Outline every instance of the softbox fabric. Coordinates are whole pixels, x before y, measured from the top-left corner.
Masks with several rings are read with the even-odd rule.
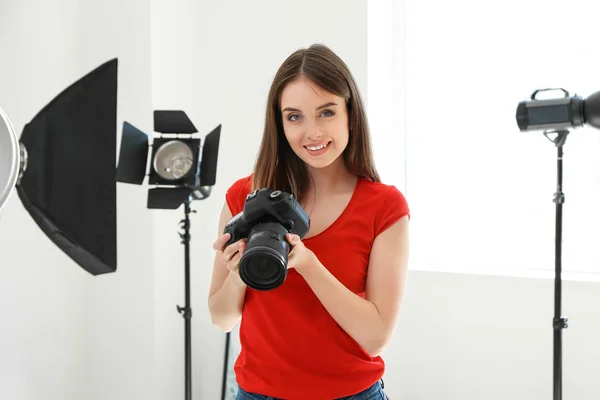
[[[63,91],[39,112],[25,127],[20,140],[28,150],[28,165],[17,191],[25,208],[43,231],[58,247],[89,273],[96,275],[116,271],[117,260],[116,239],[116,162],[117,78],[118,61],[114,58],[83,77]]]

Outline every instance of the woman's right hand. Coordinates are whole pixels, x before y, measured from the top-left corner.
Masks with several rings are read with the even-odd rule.
[[[243,238],[225,247],[225,245],[232,236],[228,233],[220,236],[213,244],[213,249],[218,252],[221,252],[221,256],[229,271],[234,273],[239,276],[239,263],[246,246],[247,239]]]

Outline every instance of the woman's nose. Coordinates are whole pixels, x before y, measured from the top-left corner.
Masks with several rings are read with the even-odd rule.
[[[312,140],[317,140],[322,136],[322,132],[318,125],[314,123],[312,123],[307,126],[307,136]]]

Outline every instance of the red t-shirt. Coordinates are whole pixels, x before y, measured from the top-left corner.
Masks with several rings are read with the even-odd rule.
[[[368,388],[383,376],[385,366],[381,356],[372,357],[337,324],[302,277],[292,268],[284,283],[272,291],[257,291],[247,288],[240,327],[241,352],[234,366],[237,383],[246,391],[288,400],[329,400],[354,394]],[[323,232],[303,241],[306,247],[313,251],[322,264],[346,287],[364,298],[369,257],[372,244],[377,235],[402,217],[409,215],[408,205],[402,193],[393,186],[377,183],[361,178],[349,203],[338,219]],[[251,175],[237,181],[228,189],[226,200],[233,216],[242,211],[246,196],[251,190]]]

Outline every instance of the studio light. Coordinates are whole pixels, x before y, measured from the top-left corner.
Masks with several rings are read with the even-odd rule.
[[[190,223],[191,203],[195,200],[202,200],[208,198],[215,183],[220,139],[221,124],[207,134],[202,147],[200,138],[194,136],[198,131],[184,111],[176,110],[156,110],[154,114],[154,127],[155,135],[150,146],[148,136],[128,122],[124,122],[117,174],[117,178],[119,182],[141,185],[148,176],[148,184],[154,186],[148,190],[148,198],[147,207],[153,209],[176,209],[184,204],[184,217],[181,221],[181,231],[179,235],[184,246],[185,266],[185,303],[183,307],[177,306],[177,311],[184,317],[185,329],[184,347],[185,393],[186,400],[191,400],[192,396],[191,321],[192,316],[190,286]]]
[[[600,91],[593,93],[585,99],[578,95],[570,96],[569,92],[561,88],[556,89],[555,88],[535,90],[530,100],[522,101],[518,104],[516,116],[518,126],[521,131],[548,130],[554,130],[576,128],[586,125],[596,128],[600,128]],[[537,96],[542,92],[559,91],[564,95],[561,97],[546,99],[538,99]]]
[[[201,138],[195,135],[198,131],[184,111],[176,110],[156,110],[154,114],[154,134],[152,144],[149,144],[150,137],[128,122],[124,122],[117,174],[117,181],[131,184],[142,185],[147,176],[149,186],[147,207],[151,209],[176,209],[187,202],[204,199],[208,197],[215,182],[220,138],[221,124],[206,136],[203,147]]]
[[[185,251],[185,306],[176,308],[185,321],[185,398],[191,400],[191,362],[190,225],[191,202],[208,198],[216,181],[216,176],[221,125],[217,126],[203,139],[185,113],[180,110],[154,110],[154,136],[151,144],[149,136],[125,120],[123,124],[118,166],[116,161],[117,137],[117,105],[118,61],[116,58],[103,64],[68,87],[43,108],[24,128],[19,139],[6,113],[0,108],[0,213],[16,189],[23,205],[42,231],[66,254],[86,271],[93,275],[117,272],[117,213],[116,188],[117,182],[142,185],[147,177],[148,189],[147,208],[175,210],[184,204],[184,217],[181,221],[179,235]]]
[[[14,127],[5,111],[0,111],[0,210],[6,212],[5,205],[15,190],[24,207],[38,226],[54,244],[86,271],[93,275],[115,272],[117,267],[116,228],[116,188],[115,173],[116,157],[117,85],[117,59],[113,59],[97,68],[68,87],[39,111],[30,122],[25,125],[19,138]]]
[[[189,175],[192,170],[193,163],[195,158],[191,148],[185,142],[178,140],[168,141],[160,146],[156,151],[153,166],[154,171],[163,179],[167,181],[177,181]]]
[[[580,96],[570,96],[568,91],[561,89],[551,89],[541,89],[534,91],[529,100],[525,100],[518,103],[516,113],[516,121],[520,131],[533,131],[544,130],[543,134],[557,147],[557,188],[554,194],[555,212],[555,259],[554,314],[552,322],[553,335],[553,400],[562,400],[562,330],[568,327],[568,319],[562,315],[562,214],[565,196],[562,190],[563,180],[563,148],[570,130],[587,126],[600,129],[600,91],[594,93],[584,99]],[[544,99],[538,99],[537,95],[543,92],[554,91],[562,91],[563,97]]]
[[[191,203],[195,200],[202,200],[209,197],[216,180],[216,176],[221,127],[220,124],[207,135],[201,147],[202,140],[195,135],[198,131],[185,112],[178,110],[156,110],[154,114],[154,129],[155,133],[151,146],[148,136],[128,122],[124,122],[116,179],[120,182],[141,185],[147,175],[149,185],[154,185],[148,191],[147,207],[153,209],[176,209],[184,204],[184,217],[181,221],[181,230],[179,235],[184,246],[184,266],[185,306],[177,306],[177,311],[184,318],[184,366],[185,374],[184,391],[186,400],[192,400],[191,320],[192,316],[190,280],[190,223]]]

